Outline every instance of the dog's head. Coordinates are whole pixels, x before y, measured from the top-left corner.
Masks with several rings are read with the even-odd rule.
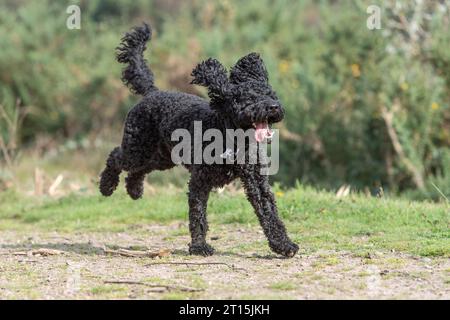
[[[254,128],[255,130],[255,137],[258,142],[271,137],[272,133],[269,127],[274,123],[281,121],[284,116],[284,110],[276,94],[269,84],[267,71],[261,57],[255,53],[251,53],[241,58],[232,68],[229,79],[226,70],[219,61],[211,58],[199,64],[192,72],[193,79],[192,83],[204,86],[208,89],[208,94],[211,99],[211,107],[222,113],[224,117],[231,118],[235,126],[244,130]]]

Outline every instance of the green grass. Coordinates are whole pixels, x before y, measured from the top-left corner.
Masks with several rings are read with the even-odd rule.
[[[283,192],[277,192],[279,212],[286,224],[293,239],[300,244],[303,252],[313,252],[319,249],[346,250],[360,254],[377,250],[391,250],[407,252],[424,256],[450,256],[450,206],[446,203],[416,202],[400,199],[382,199],[353,194],[340,200],[332,193],[323,192],[304,187],[299,187]],[[54,230],[63,232],[86,231],[100,232],[107,231],[123,231],[141,225],[155,223],[167,223],[177,220],[187,220],[187,202],[185,190],[178,191],[158,189],[155,194],[146,196],[138,201],[132,201],[122,192],[115,193],[112,197],[104,198],[100,196],[72,195],[60,199],[25,197],[11,191],[0,193],[0,230],[25,230],[29,229]],[[229,194],[225,192],[221,194],[212,193],[209,204],[209,217],[212,224],[238,223],[257,225],[257,220],[244,196],[240,194]]]
[[[293,283],[289,282],[277,282],[273,283],[269,286],[270,288],[271,289],[285,291],[294,290],[296,287]]]

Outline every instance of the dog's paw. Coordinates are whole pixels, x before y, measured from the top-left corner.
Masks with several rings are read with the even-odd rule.
[[[206,243],[203,244],[190,244],[189,247],[189,252],[192,256],[193,255],[210,256],[214,254],[214,250],[215,251],[213,247]]]
[[[274,244],[270,244],[271,249],[276,253],[282,255],[286,257],[292,257],[297,253],[299,249],[298,245],[294,243],[289,241],[290,242],[286,242]]]
[[[134,200],[136,200],[140,199],[143,195],[144,190],[143,185],[139,184],[131,185],[132,184],[127,184],[126,187],[128,195]]]
[[[127,189],[127,191],[129,195],[133,200],[137,200],[141,198],[143,195],[143,189]]]

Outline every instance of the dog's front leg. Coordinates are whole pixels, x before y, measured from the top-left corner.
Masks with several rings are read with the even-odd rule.
[[[248,199],[253,207],[269,243],[270,248],[275,252],[284,256],[290,257],[294,256],[299,249],[297,245],[290,240],[287,234],[285,226],[278,216],[277,208],[274,196],[271,189],[267,176],[261,175],[257,167],[246,167],[240,174],[243,185]]]
[[[209,183],[209,179],[202,175],[201,171],[195,170],[192,173],[189,183],[189,191],[188,195],[189,201],[189,227],[191,235],[191,242],[189,246],[189,253],[191,254],[207,256],[212,255],[214,251],[213,247],[206,243],[206,234],[208,230],[208,225],[206,213],[208,197],[212,188]]]

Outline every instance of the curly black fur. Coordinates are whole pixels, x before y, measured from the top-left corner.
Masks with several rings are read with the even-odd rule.
[[[229,78],[226,70],[219,61],[211,58],[199,64],[192,72],[193,79],[192,83],[204,86],[208,89],[209,102],[197,96],[179,92],[160,91],[154,86],[153,75],[145,63],[143,52],[151,34],[150,28],[146,24],[125,35],[118,50],[117,61],[128,64],[123,72],[123,80],[134,92],[143,95],[143,99],[131,109],[126,118],[122,142],[121,146],[114,149],[109,156],[104,170],[101,175],[100,190],[103,195],[110,196],[117,187],[121,171],[127,171],[126,188],[129,195],[135,200],[143,195],[143,183],[145,175],[154,170],[165,170],[175,166],[171,159],[171,150],[178,142],[171,141],[171,134],[176,129],[183,128],[188,130],[193,134],[193,121],[202,121],[202,131],[213,128],[220,130],[224,133],[226,129],[250,129],[255,122],[265,121],[271,124],[281,121],[284,116],[284,111],[275,93],[269,84],[267,71],[259,54],[252,53],[240,59],[232,69]],[[213,255],[214,249],[205,242],[208,225],[206,214],[209,194],[213,188],[221,187],[237,178],[241,179],[248,199],[252,205],[268,240],[270,248],[278,254],[291,257],[298,251],[298,246],[289,239],[283,222],[279,219],[275,199],[269,184],[268,177],[261,174],[260,164],[183,164],[191,173],[188,197],[191,240],[188,251],[192,254]]]
[[[131,32],[126,34],[122,39],[121,45],[117,49],[117,59],[119,63],[127,64],[127,66],[122,73],[122,81],[130,88],[133,93],[145,95],[151,91],[157,89],[154,85],[154,79],[153,74],[148,67],[144,58],[143,57],[143,53],[146,48],[146,44],[151,38],[151,29],[146,23],[141,27],[135,27]]]

